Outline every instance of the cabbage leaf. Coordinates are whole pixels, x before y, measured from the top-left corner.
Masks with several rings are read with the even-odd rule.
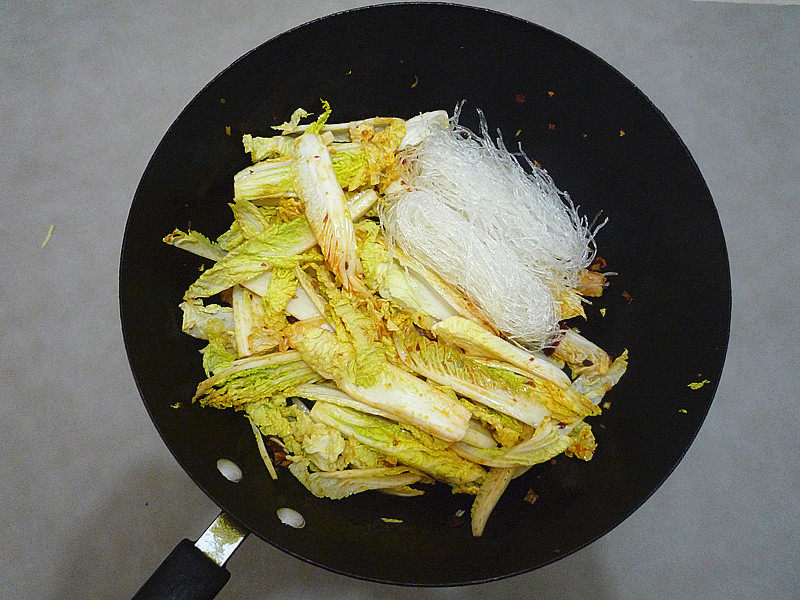
[[[568,376],[560,369],[548,360],[537,356],[493,334],[474,322],[459,316],[454,316],[435,324],[432,328],[432,332],[437,336],[439,340],[459,346],[468,353],[508,362],[534,377],[543,377],[561,387],[568,388],[571,382]]]
[[[321,256],[317,250],[305,251],[315,243],[309,244],[309,236],[314,237],[306,219],[299,218],[289,222],[271,226],[252,238],[244,242],[229,252],[209,269],[205,270],[186,292],[185,298],[197,298],[210,296],[223,290],[251,279],[273,267],[281,266],[289,268],[299,264],[321,260]]]
[[[215,261],[219,260],[225,256],[225,250],[220,247],[218,243],[212,242],[205,236],[197,231],[189,230],[186,232],[176,229],[162,240],[168,244],[185,250],[202,257]]]
[[[543,378],[523,377],[509,370],[484,365],[458,350],[433,341],[411,329],[394,336],[400,358],[407,367],[425,377],[452,388],[455,392],[533,426],[538,426],[546,417],[551,416],[563,422],[571,422],[590,414],[597,414],[601,412],[583,397],[569,389],[563,389]]]
[[[309,472],[310,463],[306,458],[293,461],[289,468],[292,474],[310,491],[317,497],[325,497],[333,499],[339,499],[370,490],[385,490],[409,485],[420,481],[424,476],[411,468],[403,466],[374,468],[375,469],[350,469],[328,472]]]
[[[312,419],[325,423],[337,429],[343,434],[396,459],[400,463],[410,466],[428,474],[435,479],[444,481],[454,486],[461,491],[476,491],[475,483],[484,477],[485,472],[483,468],[459,457],[439,441],[418,431],[413,433],[403,425],[372,415],[368,415],[351,409],[324,402],[318,401],[311,410],[310,415]]]
[[[263,356],[256,356],[237,360],[228,368],[220,371],[199,384],[193,400],[216,408],[238,407],[246,403],[268,398],[273,395],[286,392],[299,384],[319,381],[319,376],[301,360],[297,352],[284,352]]]
[[[417,377],[384,360],[368,365],[370,372],[355,372],[356,354],[351,343],[338,339],[335,333],[314,323],[298,322],[287,329],[287,338],[291,346],[298,350],[306,364],[315,370],[324,378],[334,380],[339,388],[356,400],[390,414],[395,419],[415,425],[427,432],[448,441],[455,441],[463,438],[467,429],[470,417],[470,412],[451,397]]]
[[[460,442],[454,445],[454,451],[460,456],[471,461],[491,467],[510,468],[521,466],[529,466],[545,462],[565,451],[576,440],[582,425],[574,427],[560,425],[549,419],[542,423],[528,440],[509,448],[476,448]]]

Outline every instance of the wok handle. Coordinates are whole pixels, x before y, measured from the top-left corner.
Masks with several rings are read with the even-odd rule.
[[[183,539],[172,551],[135,595],[132,600],[212,600],[229,580],[230,574],[226,567],[218,565],[199,549],[188,539]]]

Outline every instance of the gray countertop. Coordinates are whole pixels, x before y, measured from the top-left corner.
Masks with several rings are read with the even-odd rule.
[[[0,502],[6,550],[2,554],[1,598],[128,598],[181,537],[197,537],[218,511],[183,473],[159,438],[140,402],[122,345],[117,295],[119,249],[130,200],[151,153],[174,118],[205,83],[245,52],[290,27],[339,10],[367,4],[356,1],[247,2],[3,3],[0,21],[0,266],[0,352],[2,367]],[[800,7],[717,2],[487,1],[471,2],[531,20],[573,39],[616,67],[650,97],[684,139],[709,184],[727,239],[732,269],[733,325],[726,366],[709,416],[684,460],[661,488],[632,517],[589,547],[533,573],[474,587],[431,590],[396,588],[354,580],[314,568],[251,536],[228,564],[233,576],[219,598],[637,598],[796,598],[800,587],[800,494],[798,367],[800,228]],[[52,223],[52,237],[41,247]]]

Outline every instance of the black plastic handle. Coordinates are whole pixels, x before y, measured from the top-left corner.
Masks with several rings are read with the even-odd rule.
[[[218,565],[196,547],[192,541],[184,538],[173,550],[136,594],[132,600],[212,600],[229,580],[230,574],[226,568]]]

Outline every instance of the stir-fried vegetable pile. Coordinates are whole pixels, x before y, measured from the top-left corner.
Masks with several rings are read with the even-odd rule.
[[[557,330],[541,343],[524,347],[494,319],[493,311],[466,287],[444,278],[436,262],[414,254],[413,244],[403,244],[403,235],[387,235],[386,215],[392,215],[391,231],[407,231],[415,224],[398,220],[397,203],[412,203],[424,177],[435,185],[424,193],[435,194],[437,183],[430,167],[422,168],[427,141],[446,134],[467,144],[476,142],[442,110],[408,119],[376,118],[336,125],[326,124],[331,110],[325,102],[323,115],[309,125],[298,124],[309,114],[299,108],[274,137],[243,137],[254,164],[234,176],[233,224],[214,241],[197,232],[176,230],[163,240],[214,262],[187,290],[182,303],[184,332],[208,342],[201,352],[207,379],[199,384],[193,400],[212,408],[241,410],[249,419],[271,477],[278,477],[276,466],[285,467],[316,496],[338,499],[370,490],[408,497],[425,493],[417,484],[445,483],[456,492],[476,495],[472,511],[472,534],[481,535],[491,511],[510,482],[533,466],[562,453],[588,461],[596,448],[588,418],[600,414],[599,401],[626,371],[627,352],[615,359],[570,328]],[[579,240],[576,264],[554,259],[566,276],[543,263],[531,266],[531,272],[551,273],[543,278],[544,299],[507,298],[508,304],[539,301],[552,304],[535,308],[559,321],[582,314],[582,296],[602,294],[606,277],[586,267],[593,255],[583,222],[554,215],[561,236]],[[431,244],[449,244],[449,255],[463,255],[459,240],[443,231]],[[574,207],[560,204],[549,210],[575,216]],[[482,177],[480,159],[466,176]],[[544,177],[541,171],[532,175],[517,165],[522,177]],[[480,220],[459,209],[471,224]],[[542,230],[554,230],[548,222],[538,224]]]

